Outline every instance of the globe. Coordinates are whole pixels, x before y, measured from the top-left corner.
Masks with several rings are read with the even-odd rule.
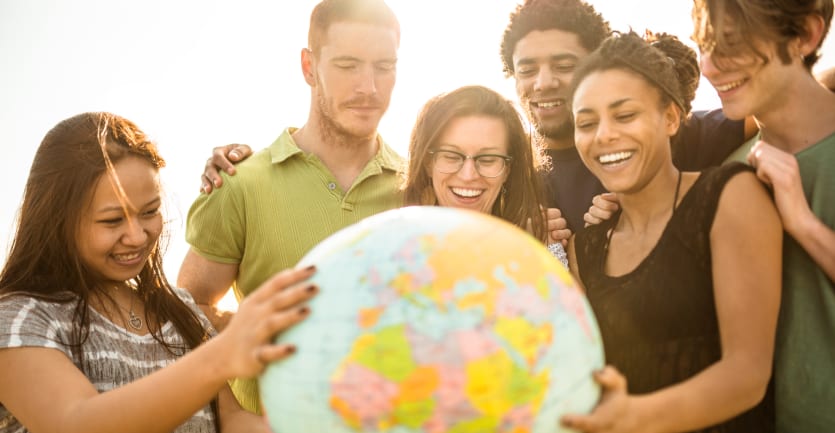
[[[425,432],[432,433],[546,433],[560,432],[559,417],[565,413],[587,413],[597,403],[600,391],[591,373],[604,365],[601,337],[589,305],[565,268],[532,236],[503,220],[476,212],[440,207],[408,207],[378,214],[339,231],[316,246],[301,261],[299,266],[317,265],[314,281],[322,290],[310,303],[311,315],[300,324],[276,337],[279,342],[296,344],[298,351],[288,359],[270,365],[259,379],[262,404],[274,433]]]

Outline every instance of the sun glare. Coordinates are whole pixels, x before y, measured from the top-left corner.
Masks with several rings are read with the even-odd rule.
[[[4,253],[13,234],[13,223],[34,152],[47,130],[64,118],[85,111],[110,111],[131,119],[154,138],[169,165],[161,172],[172,201],[171,244],[165,260],[166,272],[173,282],[188,247],[184,240],[184,218],[198,191],[203,164],[214,146],[230,143],[248,143],[258,150],[270,144],[286,126],[302,126],[308,113],[309,91],[299,69],[299,52],[306,44],[308,18],[316,0],[270,2],[211,0],[116,2],[105,0],[0,1],[0,56],[7,66],[0,69],[0,138],[3,145],[5,165],[0,214],[0,247]],[[501,36],[517,0],[387,0],[400,19],[402,32],[397,81],[389,111],[378,128],[388,143],[405,156],[410,130],[426,99],[463,85],[478,84],[489,86],[515,101],[513,82],[503,76],[498,53]],[[594,0],[590,2],[618,29],[666,31],[689,41],[690,25],[689,2],[646,0]],[[694,108],[718,108],[718,101],[708,86],[702,86]],[[826,44],[821,67],[834,64],[831,39]]]

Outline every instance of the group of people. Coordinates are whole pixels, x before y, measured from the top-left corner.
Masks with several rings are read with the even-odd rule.
[[[561,424],[586,432],[778,431],[823,432],[834,426],[835,352],[829,339],[835,332],[835,177],[827,166],[835,163],[835,96],[811,74],[832,19],[833,0],[797,0],[790,6],[774,0],[693,0],[694,37],[701,56],[669,34],[615,33],[593,7],[580,0],[526,0],[513,11],[499,47],[504,71],[515,80],[519,102],[534,130],[529,136],[512,102],[486,87],[468,86],[431,98],[419,115],[410,139],[408,164],[376,134],[395,82],[400,30],[396,17],[382,0],[322,0],[311,15],[308,45],[301,53],[301,71],[310,89],[310,112],[304,126],[287,128],[271,146],[252,155],[248,146],[219,146],[207,163],[201,194],[189,210],[186,238],[190,245],[175,288],[163,274],[160,242],[164,237],[158,171],[165,163],[143,132],[128,120],[109,113],[85,113],[60,122],[44,138],[33,161],[12,246],[0,282],[0,431],[223,431],[270,431],[260,414],[256,377],[267,364],[291,356],[296,347],[272,344],[272,336],[304,319],[318,288],[306,281],[316,269],[293,269],[300,257],[329,234],[375,213],[405,205],[448,206],[492,214],[526,230],[563,259],[587,295],[599,323],[609,366],[595,374],[605,394],[591,414],[566,414]],[[690,112],[700,72],[715,86],[723,110]],[[241,304],[236,314],[219,312],[217,303],[231,285]],[[724,163],[743,152],[747,163]]]

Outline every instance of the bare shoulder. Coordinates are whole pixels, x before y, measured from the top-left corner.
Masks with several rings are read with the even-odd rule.
[[[769,192],[752,171],[745,170],[735,174],[728,180],[720,196],[713,228],[714,232],[718,230],[730,235],[739,236],[748,231],[769,231],[773,233],[782,231],[779,215]]]

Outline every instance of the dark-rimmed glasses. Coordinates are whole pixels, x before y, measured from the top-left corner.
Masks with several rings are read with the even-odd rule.
[[[434,168],[440,172],[446,174],[450,174],[457,173],[463,166],[467,159],[473,159],[475,168],[480,177],[493,178],[500,176],[512,160],[511,156],[496,154],[489,154],[467,155],[456,151],[439,149],[427,152],[433,156],[433,160]]]

